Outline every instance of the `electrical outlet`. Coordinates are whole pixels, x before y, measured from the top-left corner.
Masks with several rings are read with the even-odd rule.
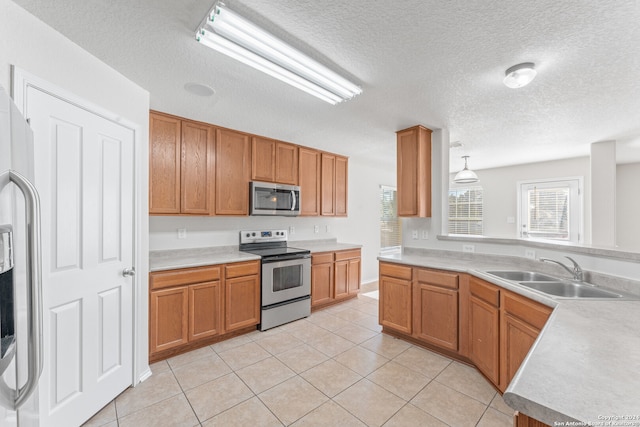
[[[512,216],[508,216],[506,220],[507,223],[510,224],[514,224],[515,222],[515,217]]]
[[[470,244],[464,244],[462,250],[463,248],[463,252],[468,253],[474,253],[475,251],[475,246]]]
[[[330,232],[330,225],[326,225],[325,228],[325,232],[328,233]]]
[[[525,257],[531,259],[536,259],[536,254],[535,250],[531,249],[526,249],[525,252]]]
[[[412,239],[416,240],[420,237],[419,236],[418,230],[412,230]]]
[[[187,232],[186,228],[180,228],[177,230],[178,238],[179,239],[186,239],[187,237]]]
[[[428,240],[429,236],[428,230],[422,230],[421,238],[424,240]]]
[[[317,225],[315,225],[314,228],[314,233],[317,233],[315,234],[319,233],[319,231],[320,227]]]
[[[294,226],[290,226],[289,229],[289,234],[291,235],[295,234],[295,228]]]

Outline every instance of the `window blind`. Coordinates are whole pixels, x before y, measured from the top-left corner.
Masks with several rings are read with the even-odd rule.
[[[380,226],[381,248],[382,250],[401,246],[402,242],[402,234],[401,221],[397,214],[397,193],[396,188],[381,186],[380,193]]]
[[[529,234],[536,237],[566,240],[569,239],[569,208],[569,198],[570,190],[568,187],[546,188],[541,188],[533,187],[527,191],[528,207],[528,214]]]
[[[454,188],[449,190],[449,223],[448,232],[451,234],[478,235],[483,235],[483,189],[479,186],[474,187]]]

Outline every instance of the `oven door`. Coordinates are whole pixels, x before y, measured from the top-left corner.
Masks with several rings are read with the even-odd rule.
[[[310,295],[311,285],[311,261],[310,257],[285,260],[279,260],[271,261],[262,259],[262,306],[264,307],[279,303],[293,299]]]

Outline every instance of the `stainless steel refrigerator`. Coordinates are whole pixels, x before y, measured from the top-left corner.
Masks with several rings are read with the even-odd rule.
[[[30,128],[5,90],[0,85],[0,328],[1,334],[0,359],[0,427],[11,426],[38,426],[37,396],[36,392],[43,364],[41,321],[40,225],[40,212],[38,196],[33,184],[33,136]]]

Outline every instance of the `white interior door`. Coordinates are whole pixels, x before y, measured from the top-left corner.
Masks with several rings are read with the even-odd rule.
[[[133,279],[122,275],[123,270],[133,265],[134,134],[132,130],[84,109],[29,86],[26,97],[26,115],[34,132],[35,184],[41,196],[42,222],[44,368],[39,390],[40,426],[79,425],[133,383]]]

